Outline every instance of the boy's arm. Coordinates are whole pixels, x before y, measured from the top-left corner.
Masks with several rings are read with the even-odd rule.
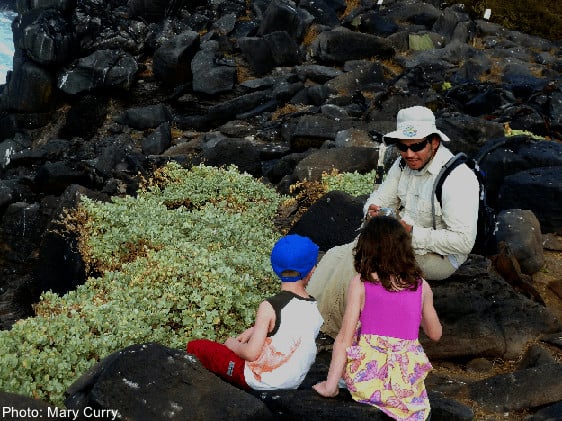
[[[433,304],[433,293],[428,283],[424,279],[423,283],[422,298],[422,316],[421,325],[426,335],[434,341],[438,341],[442,335],[442,327],[436,311]]]
[[[247,329],[235,338],[238,340],[238,341],[244,343],[248,342],[252,335],[253,334],[254,326],[251,327]]]
[[[257,312],[254,326],[250,337],[246,342],[242,342],[237,338],[231,337],[226,340],[225,345],[240,357],[247,361],[255,361],[260,355],[268,333],[275,322],[275,311],[269,302],[263,301],[260,305]]]

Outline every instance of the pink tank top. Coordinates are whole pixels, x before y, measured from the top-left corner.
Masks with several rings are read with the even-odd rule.
[[[423,288],[421,282],[416,291],[407,290],[391,292],[386,290],[381,284],[369,282],[363,282],[365,289],[365,304],[360,316],[361,326],[361,334],[372,334],[410,340],[417,339],[422,315],[422,292]]]

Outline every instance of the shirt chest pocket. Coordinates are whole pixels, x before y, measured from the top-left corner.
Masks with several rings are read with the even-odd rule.
[[[433,193],[431,180],[425,180],[425,184],[422,180],[417,180],[418,177],[406,177],[410,180],[399,183],[398,191],[398,195],[407,214],[414,219],[416,225],[428,228],[431,228],[433,224],[433,214],[439,222],[442,214],[440,204],[435,200],[435,209],[433,212],[431,198]]]

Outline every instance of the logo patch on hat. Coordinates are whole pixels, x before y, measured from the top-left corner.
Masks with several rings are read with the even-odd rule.
[[[406,136],[411,138],[415,137],[418,131],[414,126],[410,125],[407,125],[402,131],[402,133]]]

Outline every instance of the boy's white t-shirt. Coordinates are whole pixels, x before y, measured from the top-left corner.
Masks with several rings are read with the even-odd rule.
[[[255,390],[295,389],[301,384],[314,361],[317,353],[316,338],[323,323],[323,319],[318,309],[316,300],[312,297],[307,299],[288,291],[281,291],[280,293],[268,299],[276,313],[276,326],[266,339],[261,355],[253,362],[246,361],[244,371],[245,379],[249,387]]]

